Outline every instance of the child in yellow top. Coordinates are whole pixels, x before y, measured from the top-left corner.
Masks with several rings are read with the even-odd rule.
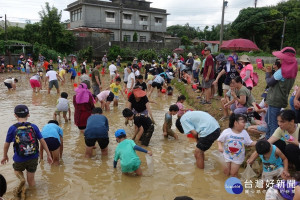
[[[110,89],[111,91],[114,95],[114,106],[118,106],[119,95],[120,91],[122,95],[125,99],[122,89],[122,88],[120,84],[121,82],[121,78],[120,77],[116,78],[116,81],[111,84],[110,85]]]

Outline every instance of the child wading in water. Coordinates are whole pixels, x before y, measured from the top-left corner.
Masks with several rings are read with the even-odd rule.
[[[142,172],[141,167],[140,168],[141,163],[140,159],[136,153],[135,150],[143,152],[148,154],[152,157],[152,152],[146,150],[135,144],[133,140],[131,140],[127,139],[125,130],[121,129],[119,129],[115,132],[115,136],[118,143],[119,143],[115,151],[114,164],[114,168],[116,168],[118,160],[120,159],[122,173],[126,173],[135,172],[137,176],[141,176]]]
[[[249,146],[253,146],[257,143],[252,141],[249,135],[245,129],[246,117],[241,114],[233,114],[229,117],[229,128],[225,129],[221,134],[218,139],[218,145],[219,151],[223,153],[225,159],[226,165],[224,171],[225,175],[237,177],[238,175],[238,171],[245,158],[245,145]]]

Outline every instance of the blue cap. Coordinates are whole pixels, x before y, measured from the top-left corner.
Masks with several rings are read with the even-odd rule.
[[[115,133],[115,137],[126,136],[126,133],[124,129],[118,129]]]

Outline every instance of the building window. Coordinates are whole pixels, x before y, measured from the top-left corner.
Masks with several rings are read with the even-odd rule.
[[[131,42],[131,36],[129,35],[124,35],[124,41],[127,42]]]
[[[107,12],[107,14],[106,18],[109,18],[114,19],[115,17],[115,13],[111,12]]]
[[[71,21],[73,22],[74,21],[78,21],[82,19],[82,9],[81,8],[73,11],[71,11]]]
[[[155,23],[158,24],[162,24],[162,18],[156,17],[155,18]]]
[[[124,14],[124,19],[127,20],[131,20],[132,16],[131,14]]]
[[[147,21],[148,19],[148,17],[146,16],[140,16],[140,21]]]
[[[115,41],[115,38],[114,33],[111,33],[110,36],[110,41]]]
[[[106,12],[106,22],[115,23],[115,13],[113,12]]]
[[[146,42],[146,36],[140,36],[140,42]]]
[[[148,30],[148,26],[147,25],[143,25],[143,30]]]

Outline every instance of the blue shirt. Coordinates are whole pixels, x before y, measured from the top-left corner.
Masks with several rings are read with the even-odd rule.
[[[74,68],[70,68],[69,71],[71,72],[71,76],[72,76],[76,77],[77,75],[77,73]]]
[[[186,112],[180,119],[181,124],[185,134],[187,134],[191,132],[189,131],[195,130],[200,136],[201,137],[205,137],[210,134],[214,132],[216,129],[221,128],[216,120],[216,119],[206,112],[200,111],[188,111],[190,112]]]
[[[49,123],[51,124],[46,124],[43,128],[41,133],[44,139],[45,138],[51,138],[49,137],[57,138],[61,143],[60,138],[61,137],[63,137],[63,131],[59,126],[54,123]]]
[[[263,171],[266,172],[271,172],[281,167],[283,167],[283,162],[281,158],[280,157],[276,158],[275,152],[276,150],[276,146],[274,145],[272,145],[272,151],[269,159],[267,160],[265,160],[263,155],[259,155],[262,161],[263,165]]]
[[[279,69],[274,73],[273,77],[274,75],[274,79],[280,81],[278,80],[283,81],[285,80],[282,75],[282,71],[283,70]]]
[[[100,138],[108,138],[109,125],[108,122],[107,118],[103,115],[98,114],[94,114],[89,117],[87,121],[87,125],[84,134],[85,138],[89,139]]]
[[[13,160],[16,162],[24,162],[29,160],[38,158],[39,156],[38,150],[36,154],[30,156],[22,157],[17,154],[16,149],[14,146],[14,153]],[[15,135],[17,127],[13,125],[8,129],[6,140],[7,144],[8,143],[14,142],[15,144]],[[43,139],[43,138],[38,127],[34,124],[31,124],[35,132],[36,136],[38,140]],[[20,122],[19,124],[21,124]]]

